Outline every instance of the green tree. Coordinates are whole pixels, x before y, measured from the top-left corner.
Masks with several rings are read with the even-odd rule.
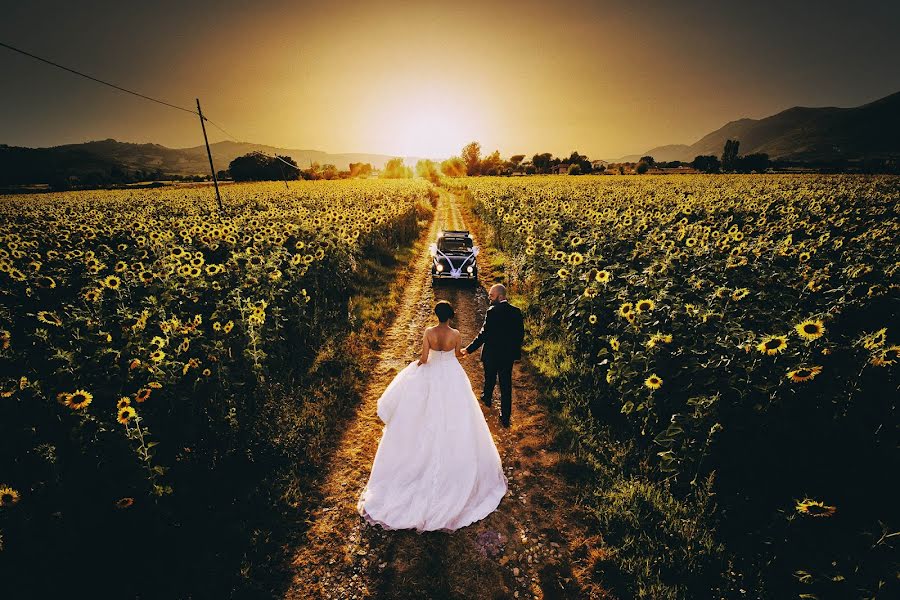
[[[466,165],[462,158],[458,157],[451,157],[441,163],[441,172],[448,177],[464,177],[467,173]]]
[[[381,178],[391,179],[408,178],[412,178],[412,170],[404,164],[403,158],[397,157],[389,160],[382,171]]]
[[[473,141],[466,145],[462,150],[461,157],[466,166],[466,171],[468,176],[478,175],[480,172],[480,159],[481,147],[478,142]]]
[[[481,161],[479,170],[482,175],[497,175],[501,174],[503,162],[497,149],[493,153],[486,157]]]
[[[366,177],[371,175],[373,169],[371,163],[350,163],[349,168],[349,177]]]
[[[427,179],[436,185],[440,183],[440,175],[438,169],[438,165],[433,161],[426,159],[420,159],[417,163],[415,168],[416,174],[419,177]]]
[[[739,146],[739,140],[728,140],[725,143],[721,159],[721,171],[729,171],[734,170],[738,156]]]

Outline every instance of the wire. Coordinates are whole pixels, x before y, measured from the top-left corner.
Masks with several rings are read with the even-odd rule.
[[[62,65],[12,46],[4,43],[0,41],[1,46],[29,57],[48,64],[77,75],[108,86],[123,92],[173,108],[195,115],[198,115],[197,111],[186,108],[163,101],[119,86],[86,74],[71,68]]]
[[[239,140],[215,122],[205,116],[201,116],[198,111],[173,104],[133,91],[62,65],[20,49],[0,41],[0,46],[74,74],[102,84],[132,95],[194,115],[200,116],[205,121],[209,123],[234,141],[240,143],[247,143]],[[254,153],[276,159],[289,166],[295,169],[299,169],[298,166],[287,161],[278,156],[270,156],[263,152],[255,151]]]

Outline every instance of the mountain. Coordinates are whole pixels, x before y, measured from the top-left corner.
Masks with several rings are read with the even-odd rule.
[[[697,155],[721,155],[726,139],[740,140],[740,154],[767,153],[771,158],[803,162],[826,162],[844,159],[851,160],[900,157],[900,91],[873,102],[852,108],[827,107],[816,108],[794,107],[762,119],[745,118],[730,122],[690,145],[677,144],[655,147],[642,154],[622,157],[611,162],[633,162],[646,155],[653,156],[656,161],[691,161]]]
[[[44,183],[70,175],[83,176],[93,174],[109,177],[111,173],[133,172],[138,170],[148,173],[159,171],[166,175],[209,175],[209,164],[205,146],[175,149],[152,143],[139,144],[108,139],[44,148],[25,148],[0,145],[0,184]],[[216,171],[227,169],[230,162],[239,156],[256,151],[271,155],[290,156],[303,169],[312,162],[335,165],[339,170],[347,170],[351,162],[371,163],[375,169],[381,169],[392,156],[387,155],[358,153],[332,154],[316,150],[288,149],[248,143],[224,141],[209,145]],[[419,157],[403,157],[407,165],[415,165]]]

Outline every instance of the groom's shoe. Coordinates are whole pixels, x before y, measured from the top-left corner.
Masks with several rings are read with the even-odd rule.
[[[491,399],[486,399],[482,396],[480,399],[481,403],[488,408],[492,408],[492,404]]]
[[[508,416],[503,416],[501,415],[499,419],[500,425],[504,428],[509,428],[510,426],[510,420]]]

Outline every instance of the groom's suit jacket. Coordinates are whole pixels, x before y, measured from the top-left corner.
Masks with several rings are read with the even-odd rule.
[[[524,325],[521,310],[505,300],[489,307],[486,314],[484,323],[478,335],[466,348],[467,353],[473,352],[483,345],[481,356],[483,362],[497,364],[510,363],[521,358],[521,348],[524,337]]]

